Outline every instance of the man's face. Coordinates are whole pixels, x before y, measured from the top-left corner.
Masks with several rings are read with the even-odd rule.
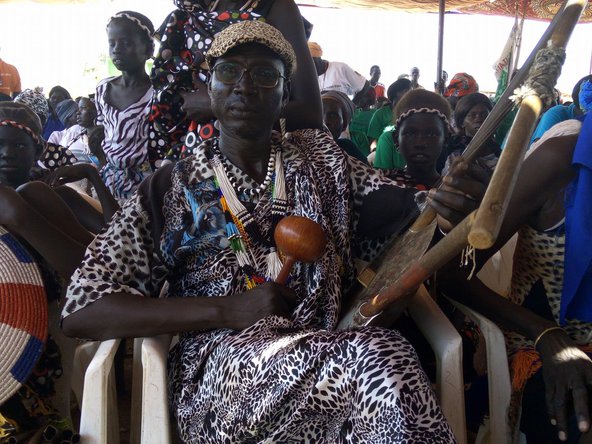
[[[323,109],[323,114],[324,122],[327,127],[330,131],[334,139],[338,139],[341,134],[344,130],[347,124],[344,120],[343,113],[341,108],[338,103],[334,100],[324,98],[322,101]]]
[[[279,76],[277,83],[274,87],[265,87],[257,85],[253,80],[251,76],[255,67],[265,67],[270,68],[270,72],[276,72],[283,76],[285,67],[282,62],[276,54],[261,44],[246,44],[235,48],[215,61],[209,85],[209,92],[213,113],[220,123],[222,132],[230,132],[237,136],[246,138],[259,137],[270,132],[274,124],[278,119],[283,108],[289,99],[289,83]],[[224,63],[236,64],[237,69],[247,69],[236,83],[228,84],[223,82],[215,71],[217,67]]]
[[[34,164],[39,152],[39,148],[27,133],[17,128],[9,126],[2,126],[0,129],[0,184],[15,188],[25,183],[29,180],[30,171]]]
[[[417,84],[420,74],[418,68],[414,67],[411,71],[411,79],[414,84]]]
[[[370,71],[371,81],[375,84],[377,83],[380,78],[381,74],[381,72],[380,67],[376,66],[373,66]]]

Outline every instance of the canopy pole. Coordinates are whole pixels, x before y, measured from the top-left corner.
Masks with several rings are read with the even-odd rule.
[[[445,5],[445,0],[439,0],[439,15],[438,38],[438,44],[437,67],[437,71],[436,92],[443,95],[445,86],[443,83],[442,75],[443,73],[443,51],[444,27]]]

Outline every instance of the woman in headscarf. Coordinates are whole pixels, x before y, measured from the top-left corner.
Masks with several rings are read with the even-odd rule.
[[[47,101],[49,108],[49,114],[47,119],[44,123],[42,137],[47,141],[49,137],[54,131],[60,131],[66,128],[64,125],[59,119],[56,113],[57,105],[62,101],[72,98],[69,92],[63,87],[58,85],[52,88],[49,93]]]
[[[342,133],[347,130],[356,107],[346,94],[339,91],[329,90],[321,93],[321,97],[323,106],[323,120],[337,144],[348,154],[362,161],[367,164],[367,159],[351,140],[341,137]]]

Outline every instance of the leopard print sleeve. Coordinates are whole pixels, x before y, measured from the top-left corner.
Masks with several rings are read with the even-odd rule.
[[[139,194],[135,194],[114,217],[110,227],[97,236],[87,249],[83,262],[74,273],[67,291],[66,298],[62,314],[62,319],[109,294],[124,293],[156,297],[166,278],[166,270],[155,250],[150,228],[150,222],[147,211],[143,208]]]

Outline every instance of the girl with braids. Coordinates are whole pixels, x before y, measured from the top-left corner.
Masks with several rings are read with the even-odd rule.
[[[107,26],[109,53],[115,67],[121,71],[122,75],[105,79],[98,84],[96,96],[97,114],[97,123],[104,126],[105,136],[102,146],[107,163],[101,171],[101,176],[115,198],[121,201],[126,200],[134,191],[150,170],[148,159],[148,119],[153,92],[148,75],[145,71],[145,62],[153,56],[154,48],[152,37],[154,29],[150,20],[142,14],[131,11],[124,11],[116,14],[111,18]]]

